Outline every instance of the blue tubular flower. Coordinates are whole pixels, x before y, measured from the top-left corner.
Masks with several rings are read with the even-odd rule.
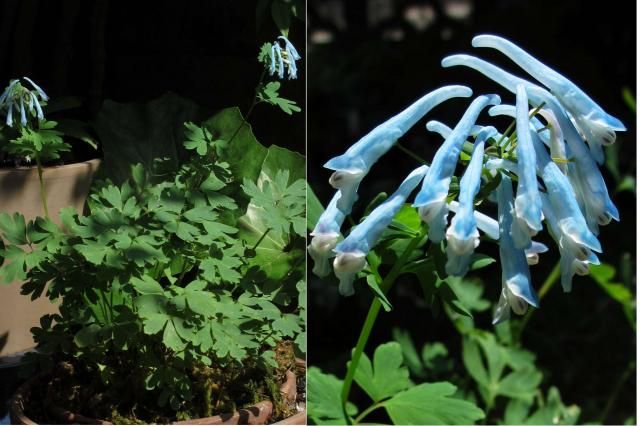
[[[459,122],[435,154],[430,168],[423,182],[422,187],[414,202],[414,207],[418,207],[421,219],[429,224],[429,240],[436,242],[441,241],[444,237],[447,213],[446,200],[452,175],[453,175],[462,147],[481,111],[489,105],[495,105],[500,103],[500,97],[496,95],[483,95],[475,99],[468,108]]]
[[[49,98],[45,92],[35,83],[29,78],[25,76],[26,77],[22,77],[26,80],[31,84],[40,96],[43,101],[47,101]]]
[[[500,238],[498,221],[478,211],[474,211],[474,214],[478,229],[482,231],[487,237],[493,240],[497,240]],[[534,265],[538,263],[539,259],[538,254],[548,252],[548,247],[540,242],[532,241],[531,246],[524,251],[529,265]],[[451,201],[448,206],[449,210],[455,213],[459,211],[460,205],[455,201]]]
[[[536,106],[543,104],[551,110],[558,120],[562,131],[577,167],[577,171],[583,188],[586,218],[590,228],[596,232],[598,224],[605,225],[613,219],[619,220],[619,215],[615,206],[609,197],[606,185],[596,163],[564,110],[555,97],[540,87],[510,74],[496,66],[478,58],[468,55],[452,55],[442,60],[442,67],[460,66],[460,65],[469,67],[478,71],[514,93],[518,84],[524,84],[530,101]]]
[[[338,209],[336,205],[340,195],[337,191],[320,217],[314,229],[311,233],[312,239],[308,247],[308,251],[314,262],[314,266],[312,272],[319,277],[327,276],[331,270],[329,259],[335,256],[333,252],[341,235],[340,230],[345,218],[345,214]]]
[[[585,135],[589,144],[599,163],[603,161],[601,146],[614,143],[616,138],[615,131],[623,131],[627,129],[621,121],[607,113],[574,83],[541,62],[511,42],[503,38],[491,35],[479,35],[472,40],[473,47],[489,47],[500,51],[548,88],[555,95],[574,118],[577,125]]]
[[[395,216],[400,210],[410,194],[420,182],[428,170],[428,166],[421,166],[410,173],[397,190],[386,200],[372,211],[361,223],[357,225],[345,239],[336,246],[335,251],[337,255],[333,265],[335,273],[340,281],[339,291],[344,297],[354,294],[353,283],[356,274],[366,266],[366,255],[376,244],[384,231],[389,225]]]
[[[284,62],[281,49],[278,43],[276,50],[276,55],[278,62],[278,76],[280,79],[284,78]]]
[[[509,306],[517,314],[523,315],[527,309],[527,303],[538,308],[538,298],[532,286],[530,274],[526,256],[524,250],[515,248],[510,232],[512,226],[513,196],[512,184],[509,177],[503,175],[499,186],[497,190],[498,194],[499,223],[500,231],[500,258],[502,266],[502,289],[496,312],[493,320],[494,324],[506,319],[510,316]]]
[[[482,173],[485,141],[496,134],[497,130],[492,127],[485,127],[477,136],[471,158],[466,170],[460,182],[459,209],[452,220],[451,224],[446,233],[447,245],[447,256],[446,271],[448,275],[463,276],[467,273],[473,251],[479,244],[479,234],[474,213],[474,199],[479,190]]]
[[[561,268],[561,284],[565,292],[570,292],[572,287],[572,279],[575,274],[582,275],[587,275],[589,272],[589,264],[598,264],[600,263],[596,255],[591,252],[587,259],[583,260],[577,259],[573,253],[562,244],[562,231],[560,228],[552,206],[547,196],[542,196],[543,210],[549,232],[558,245],[560,250],[561,260],[560,264]]]
[[[400,137],[406,133],[412,126],[433,108],[446,100],[456,97],[469,97],[472,93],[470,88],[455,85],[440,88],[433,91],[419,99],[402,112],[379,125],[353,145],[343,154],[333,158],[323,166],[334,171],[329,181],[332,186],[337,189],[357,190],[358,185],[376,161],[390,149]],[[338,202],[338,207],[344,211],[347,207],[341,198]]]
[[[43,120],[44,116],[40,103],[37,98],[34,94],[31,94],[31,98],[33,105],[32,109],[34,107],[35,107],[37,114],[37,116],[39,120]]]
[[[295,61],[300,60],[301,58],[297,51],[291,42],[287,38],[283,36],[279,36],[278,39],[283,40],[285,44],[285,51],[287,55],[288,75],[288,79],[293,79],[297,78],[297,67]]]
[[[577,258],[582,261],[586,260],[590,255],[592,250],[601,251],[600,243],[590,230],[586,222],[579,205],[574,191],[568,178],[551,159],[534,130],[530,130],[537,163],[537,169],[544,183],[553,209],[558,220],[558,226],[561,231],[560,236],[561,244]]]
[[[516,120],[517,142],[516,146],[518,174],[517,194],[515,201],[515,217],[513,222],[512,235],[516,248],[527,248],[531,243],[531,237],[542,229],[542,212],[536,172],[536,157],[530,132],[528,98],[523,85],[518,85],[516,91]]]
[[[8,114],[7,112],[6,122],[7,126],[12,127],[13,121],[12,117],[13,113],[13,103],[9,103],[8,108]]]

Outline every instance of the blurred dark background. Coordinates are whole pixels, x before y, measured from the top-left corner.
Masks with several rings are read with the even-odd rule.
[[[308,5],[308,180],[324,206],[334,193],[327,181],[331,172],[321,167],[330,158],[340,154],[364,134],[427,92],[447,84],[465,84],[474,89],[474,94],[499,93],[504,102],[514,104],[515,96],[473,70],[460,67],[441,69],[440,60],[450,53],[473,53],[528,79],[527,75],[507,58],[490,49],[473,49],[470,42],[474,35],[487,32],[505,36],[575,82],[609,113],[623,120],[629,131],[618,134],[616,146],[608,151],[609,158],[617,152],[619,159],[611,163],[620,175],[636,176],[636,114],[623,99],[623,90],[636,97],[636,14],[634,2],[588,3],[577,1],[369,0],[309,0]],[[544,387],[557,385],[566,404],[578,404],[582,409],[581,422],[598,420],[612,392],[619,392],[606,423],[620,423],[635,413],[636,394],[635,371],[616,389],[621,378],[636,359],[636,337],[619,304],[606,295],[589,277],[575,277],[573,291],[565,295],[557,284],[545,298],[539,311],[535,312],[525,332],[522,345],[538,355],[538,365],[545,373]],[[345,364],[356,341],[372,297],[362,286],[351,299],[338,297],[336,283],[309,275],[309,363],[344,378]],[[444,342],[452,356],[460,356],[460,337],[444,314],[435,319],[423,304],[420,287],[407,278],[396,283],[389,296],[395,310],[380,315],[366,350],[369,356],[378,344],[392,340],[391,329],[396,326],[410,331],[418,346],[436,340]],[[624,282],[635,295],[635,271],[636,205],[634,191],[615,191],[619,179],[603,167],[603,172],[623,221],[602,228],[600,238],[605,251],[600,259],[618,268],[617,281],[623,280],[619,270],[632,268]],[[357,221],[365,204],[381,191],[392,192],[417,163],[398,149],[392,149],[372,170],[360,187],[360,201],[353,212]],[[453,127],[470,101],[458,99],[440,105],[401,139],[402,145],[430,160],[441,142],[441,137],[426,132],[424,125],[428,119],[438,119]],[[475,274],[485,282],[485,297],[496,303],[500,287],[500,266],[494,265]],[[538,289],[559,257],[553,244],[551,252],[541,256],[541,263],[531,270]],[[476,318],[477,327],[491,329],[489,313]],[[480,251],[498,257],[493,247],[481,244]],[[510,122],[490,119],[501,130]],[[486,113],[479,122],[489,121]]]
[[[32,78],[55,100],[72,97],[77,99],[76,106],[55,116],[93,122],[104,101],[111,100],[121,103],[145,103],[171,92],[196,103],[203,120],[222,108],[237,106],[246,114],[263,70],[257,59],[260,46],[266,42],[273,42],[280,33],[268,13],[258,26],[256,10],[257,1],[207,0],[173,1],[75,0],[3,0],[0,4],[0,89],[4,90],[10,79],[25,76]],[[250,121],[257,139],[266,146],[275,144],[304,153],[305,111],[289,117],[274,106],[260,105],[253,111]],[[19,380],[16,367],[0,363],[0,425],[9,421],[6,415],[7,401]],[[305,60],[298,62],[298,79],[284,82],[280,91],[282,96],[295,101],[304,108],[306,67]],[[305,22],[292,18],[289,38],[305,58]],[[96,152],[79,143],[73,146],[82,156],[102,157],[101,150]]]
[[[246,114],[262,70],[257,58],[260,45],[275,40],[279,33],[268,13],[258,28],[256,14],[257,1],[207,0],[172,1],[80,0],[5,0],[0,3],[0,51],[4,57],[0,64],[0,83],[4,89],[10,78],[27,75],[43,86],[52,99],[63,96],[79,96],[83,102],[81,107],[67,113],[75,118],[93,119],[106,98],[120,102],[146,102],[171,91],[196,103],[208,112],[236,105]],[[272,125],[283,115],[278,109],[262,105],[255,111],[251,121],[258,138],[264,145],[276,144],[304,152],[304,117],[302,113],[288,120],[288,127]],[[282,89],[283,96],[304,104],[306,64],[302,64],[298,79],[287,82]],[[290,37],[304,57],[305,23],[293,18]]]

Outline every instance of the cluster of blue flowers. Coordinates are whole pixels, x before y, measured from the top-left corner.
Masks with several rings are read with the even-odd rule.
[[[269,67],[269,72],[272,77],[277,72],[278,78],[283,79],[285,74],[285,67],[287,70],[288,79],[297,79],[297,70],[296,61],[301,59],[301,58],[294,46],[285,36],[279,36],[273,44],[269,53],[270,64]],[[284,43],[284,49],[283,49],[280,42]]]
[[[6,125],[12,128],[15,124],[14,110],[16,115],[19,113],[20,117],[20,123],[23,127],[27,125],[27,114],[40,120],[44,120],[44,116],[41,105],[49,99],[45,92],[35,83],[27,77],[23,77],[35,90],[30,90],[21,84],[19,79],[12,79],[9,84],[0,97],[0,111],[4,110],[6,117]]]
[[[588,274],[590,264],[598,264],[597,252],[603,252],[597,237],[600,226],[619,219],[618,211],[609,196],[606,185],[598,167],[604,160],[602,146],[615,142],[616,132],[627,130],[620,121],[608,114],[573,83],[506,39],[492,35],[481,35],[473,39],[472,46],[493,48],[503,53],[545,87],[515,76],[479,58],[468,55],[452,55],[441,61],[444,67],[465,66],[475,69],[515,94],[516,105],[504,105],[497,94],[482,95],[473,100],[457,125],[452,129],[437,121],[427,122],[427,130],[438,133],[445,139],[429,166],[422,166],[413,171],[390,197],[376,208],[342,240],[341,226],[358,198],[358,187],[373,165],[415,124],[434,107],[451,98],[472,96],[472,90],[463,86],[445,86],[426,95],[364,136],[343,154],[328,161],[324,167],[334,171],[329,181],[337,192],[315,226],[308,250],[315,263],[313,272],[322,277],[331,272],[330,259],[334,258],[333,269],[340,282],[340,294],[347,296],[354,293],[353,284],[356,274],[367,266],[366,257],[416,187],[423,182],[412,204],[428,225],[430,241],[438,243],[446,239],[447,274],[463,277],[467,273],[472,256],[480,241],[479,229],[489,238],[499,241],[502,276],[502,289],[493,323],[509,318],[511,311],[523,315],[529,305],[538,307],[538,299],[531,281],[529,266],[538,263],[538,254],[547,251],[547,247],[531,239],[543,229],[543,222],[560,249],[561,261],[561,283],[565,291],[571,291],[572,276]],[[498,204],[498,221],[475,210],[475,199],[483,179],[501,175],[500,183],[488,199]],[[508,115],[516,118],[515,136],[501,135],[494,127],[476,125],[479,114],[489,106],[488,115]],[[462,178],[457,202],[450,200],[450,185],[465,143],[470,137],[475,143]],[[517,176],[515,197],[511,176]],[[449,212],[455,214],[449,223]],[[486,144],[496,149],[485,149]]]

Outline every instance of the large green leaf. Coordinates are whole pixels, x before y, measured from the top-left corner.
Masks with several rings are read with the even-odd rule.
[[[296,193],[300,192],[299,184],[304,174],[305,166],[304,157],[294,152],[278,147],[270,147],[268,150],[255,181],[246,180],[244,185],[245,191],[254,195],[244,215],[239,219],[240,237],[251,247],[258,245],[251,263],[261,267],[271,279],[281,279],[295,267],[301,266],[304,258],[303,247],[291,247],[290,241],[295,236],[283,231],[284,227],[274,227],[275,222],[283,222],[287,229],[292,222],[293,227],[290,232],[304,232],[304,193],[297,195],[299,214],[288,217],[288,211],[279,211],[272,206],[269,197],[278,198],[275,188],[285,186]],[[276,184],[286,175],[285,171],[289,173],[288,183]]]
[[[334,376],[329,374],[324,374],[321,370],[316,367],[310,367],[307,374],[307,380],[308,410],[309,416],[317,424],[348,424],[343,413],[341,399],[341,390],[343,382]],[[348,416],[354,416],[357,412],[357,408],[352,404],[348,402],[347,407]]]
[[[177,168],[178,164],[188,158],[189,153],[183,148],[184,134],[184,121],[200,122],[205,116],[204,112],[193,102],[172,93],[167,93],[145,104],[133,103],[119,103],[109,100],[105,101],[94,123],[105,157],[98,174],[104,178],[109,178],[118,184],[129,177],[131,164],[142,163],[149,171],[155,159],[168,158],[167,166]]]
[[[380,345],[375,351],[374,355],[373,366],[367,355],[363,353],[358,365],[354,378],[356,382],[375,402],[380,401],[408,388],[411,384],[408,368],[403,366],[403,356],[400,344],[396,342],[391,342]]]
[[[424,383],[397,394],[383,404],[394,424],[438,425],[443,424],[449,425],[472,424],[477,420],[484,418],[484,412],[472,403],[465,400],[452,397],[456,390],[455,386],[447,382],[440,382],[436,383]]]

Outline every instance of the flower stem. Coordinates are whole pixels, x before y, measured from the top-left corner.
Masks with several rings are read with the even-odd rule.
[[[38,173],[40,189],[40,194],[44,212],[46,218],[49,218],[48,205],[47,207],[46,191],[44,182],[43,177],[43,170],[39,154],[36,154],[35,157],[37,165],[37,169]]]
[[[423,164],[429,165],[428,164],[428,162],[424,159],[419,156],[412,151],[403,146],[396,142],[395,146],[403,152],[412,158]]]
[[[251,250],[255,251],[260,244],[271,230],[271,228],[267,228],[262,235],[255,244],[252,248]]]
[[[560,263],[558,261],[545,280],[539,292],[539,302],[543,299],[548,292],[559,279],[561,272]],[[524,317],[521,323],[517,333],[518,340],[520,340],[523,331],[530,319],[533,314],[534,310],[530,309]]]
[[[351,420],[347,413],[347,403],[354,376],[363,352],[376,320],[381,307],[381,302],[376,296],[372,302],[368,313],[362,328],[355,348],[352,353],[352,358],[349,364],[346,376],[342,386],[341,397],[344,415],[346,420],[351,424]],[[426,234],[426,229],[424,226],[420,233],[414,237],[386,277],[379,284],[380,289],[383,294],[386,294],[401,272],[410,255]]]
[[[602,413],[599,423],[604,424],[620,393],[624,384],[632,373],[635,371],[635,363],[632,359],[624,372],[617,382],[610,396]]]
[[[384,403],[383,402],[379,402],[379,403],[374,404],[369,407],[366,409],[354,419],[354,424],[358,424],[369,414],[375,410],[384,407]]]

